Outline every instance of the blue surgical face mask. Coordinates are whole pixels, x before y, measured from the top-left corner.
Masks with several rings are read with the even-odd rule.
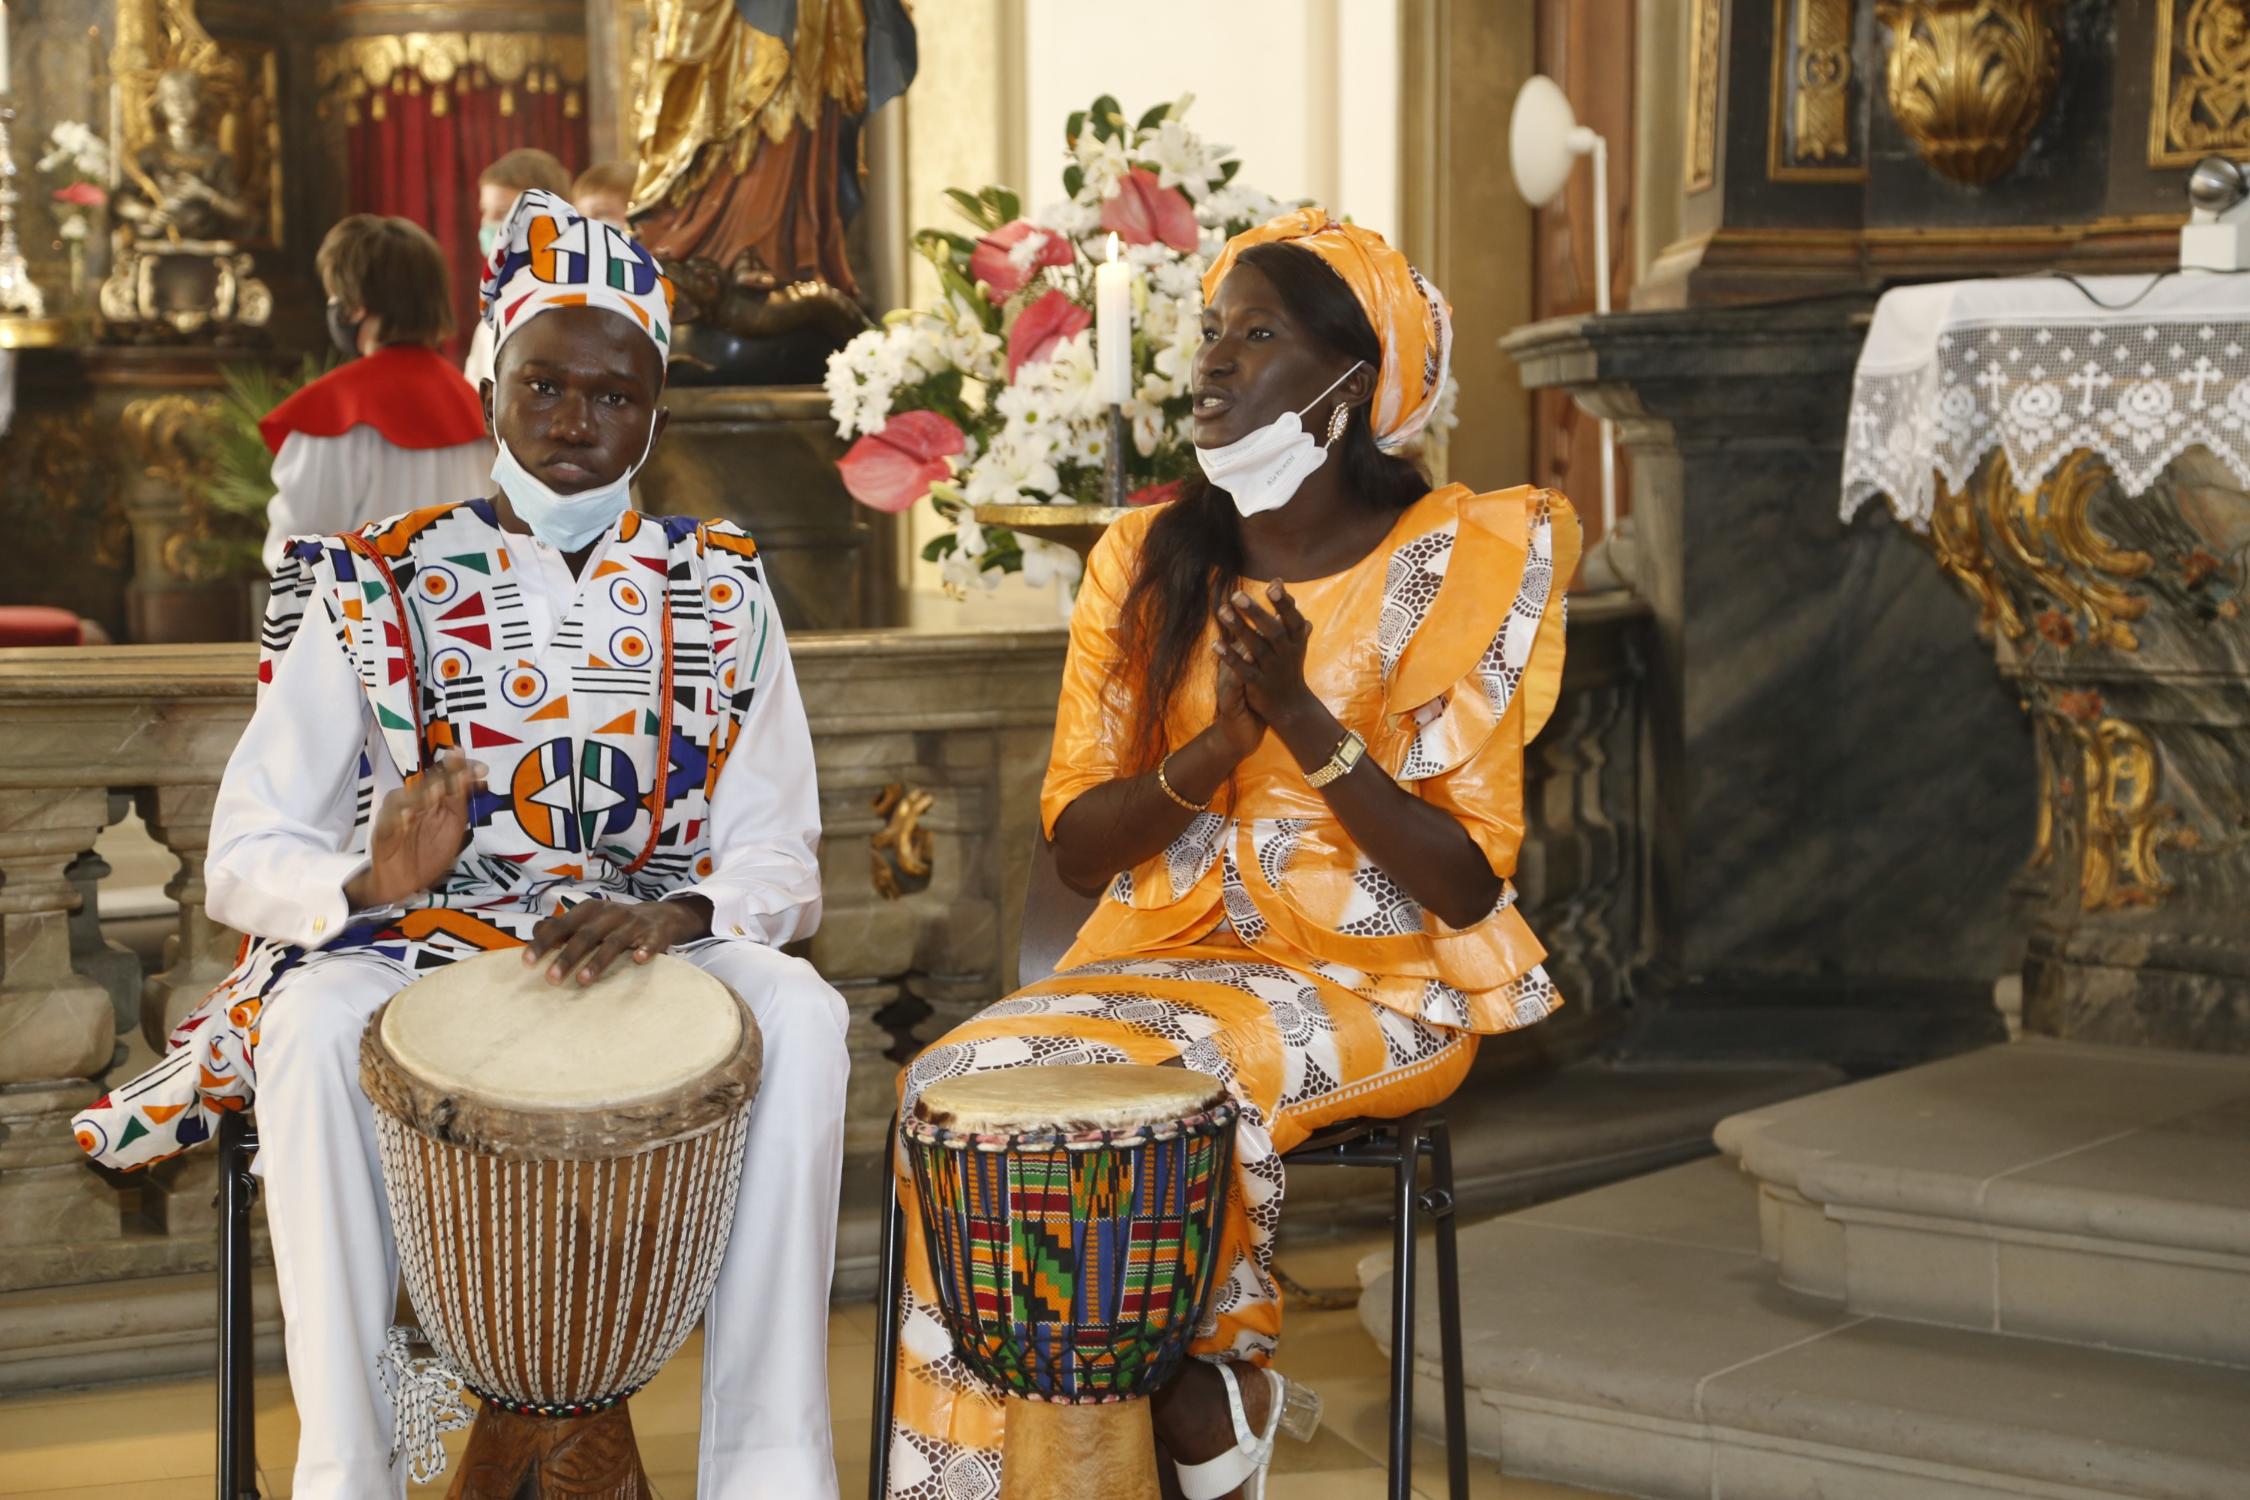
[[[481,223],[477,233],[477,238],[482,258],[488,262],[505,227],[504,220]]]
[[[630,486],[653,445],[656,416],[652,413],[650,434],[641,457],[627,472],[609,483],[567,495],[556,491],[522,466],[502,439],[490,474],[536,538],[564,552],[576,552],[601,537],[630,506]]]

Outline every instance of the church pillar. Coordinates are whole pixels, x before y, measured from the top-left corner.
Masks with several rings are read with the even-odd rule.
[[[1532,403],[1512,361],[1498,349],[1496,335],[1533,318],[1533,216],[1504,167],[1508,120],[1516,90],[1534,69],[1534,14],[1529,6],[1483,4],[1472,0],[1405,0],[1401,7],[1401,250],[1449,296],[1458,336],[1451,369],[1459,384],[1458,427],[1431,447],[1436,474],[1488,490],[1523,481],[1532,471]]]
[[[1835,512],[1852,367],[1869,298],[1559,319],[1521,329],[1503,341],[1532,388],[1566,388],[1595,414],[1610,417],[1633,460],[1631,584],[1654,610],[1655,646],[1647,687],[1654,773],[1651,845],[1654,961],[1635,981],[1636,1048],[1661,1055],[1784,1054],[1875,1066],[2000,1037],[1991,984],[2020,958],[2006,887],[2030,849],[2034,795],[2028,729],[1973,632],[1974,613],[1905,530],[1869,514],[1842,528]]]

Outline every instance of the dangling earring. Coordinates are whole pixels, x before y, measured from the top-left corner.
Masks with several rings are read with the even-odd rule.
[[[1351,409],[1344,402],[1339,402],[1333,409],[1327,432],[1327,441],[1324,446],[1331,447],[1337,442],[1348,428]]]

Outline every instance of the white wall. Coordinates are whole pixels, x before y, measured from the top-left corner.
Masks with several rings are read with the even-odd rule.
[[[1192,91],[1196,100],[1187,119],[1207,138],[1229,145],[1243,162],[1241,179],[1283,200],[1306,196],[1389,236],[1399,221],[1399,0],[1140,0],[1129,6],[1074,0],[1024,0],[1024,41],[1027,207],[1061,198],[1062,124],[1102,92],[1112,94],[1135,116],[1157,103]]]

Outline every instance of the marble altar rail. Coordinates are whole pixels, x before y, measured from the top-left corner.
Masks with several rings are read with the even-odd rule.
[[[206,1151],[125,1179],[86,1166],[68,1135],[69,1116],[107,1084],[145,1066],[169,1029],[231,964],[240,938],[205,915],[203,868],[217,783],[252,704],[254,649],[244,645],[184,645],[0,652],[0,1286],[0,1392],[208,1367],[214,1166]],[[791,643],[814,734],[824,817],[824,922],[805,952],[849,1001],[854,1059],[839,1286],[860,1291],[873,1280],[874,1191],[897,1060],[1013,983],[1016,936],[1066,637],[1050,630],[803,632]],[[1490,1049],[1494,1067],[1591,1051],[1622,1013],[1627,976],[1644,947],[1646,723],[1641,694],[1648,610],[1628,595],[1574,597],[1569,671],[1552,726],[1530,751],[1527,833],[1517,883],[1572,1006],[1513,1047]],[[95,836],[131,808],[180,863],[166,889],[179,911],[159,968],[150,974],[100,931]]]

